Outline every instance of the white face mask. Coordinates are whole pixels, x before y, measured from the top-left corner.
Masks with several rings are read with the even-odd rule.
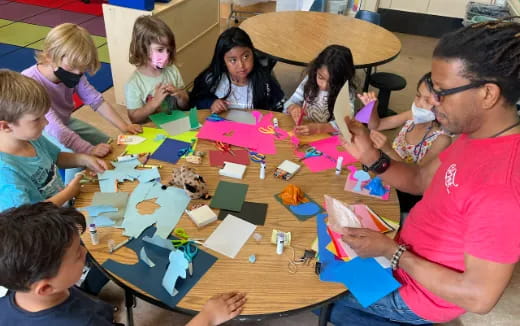
[[[413,118],[415,124],[419,124],[428,122],[436,120],[435,119],[435,114],[430,110],[422,108],[416,106],[414,102],[413,102],[411,107]]]

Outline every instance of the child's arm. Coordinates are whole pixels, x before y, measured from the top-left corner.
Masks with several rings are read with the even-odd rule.
[[[240,314],[247,299],[245,293],[232,292],[227,293],[215,296],[209,299],[202,309],[186,326],[213,326],[221,324],[239,315]]]
[[[387,140],[388,140],[386,136],[380,132],[375,130],[370,130],[370,138],[372,141],[374,145],[374,147],[381,150],[386,154],[392,159],[396,161],[403,161],[396,151],[394,150]]]
[[[85,140],[81,138],[82,137],[64,124],[62,122],[60,118],[56,115],[55,111],[51,108],[46,115],[46,117],[49,123],[45,130],[51,136],[55,138],[62,144],[66,147],[77,153],[89,153],[93,150],[94,146]]]
[[[379,117],[377,109],[377,98],[374,92],[367,92],[369,93],[358,94],[358,97],[363,104],[366,105],[371,102],[375,100],[374,108],[372,111],[370,119],[368,124],[368,128],[372,130],[384,130],[393,129],[401,126],[408,120],[412,119],[411,110],[408,110],[395,115],[383,118]]]
[[[189,96],[186,90],[182,89],[183,88],[178,88],[170,84],[171,85],[167,85],[167,91],[173,96],[177,99],[177,103],[180,109],[184,109],[188,108],[189,104]]]
[[[160,108],[162,103],[166,97],[169,93],[166,85],[159,83],[155,87],[153,98],[146,102],[142,107],[135,109],[127,109],[128,116],[131,122],[136,123],[141,123],[148,119],[149,116],[154,113]],[[126,91],[126,100],[128,106],[130,101],[129,98],[136,98],[137,94],[133,87],[132,88],[128,83]]]
[[[64,152],[60,152],[58,155],[56,164],[61,168],[68,169],[66,168],[84,167],[89,169],[97,173],[101,173],[108,169],[107,163],[103,160],[96,157],[84,154],[72,153]]]
[[[65,186],[65,188],[53,196],[45,200],[45,202],[51,202],[57,206],[61,206],[73,198],[77,196],[80,192],[81,184],[80,186],[80,181],[83,175],[82,173],[77,173],[75,177],[69,182],[69,184]]]
[[[297,126],[295,128],[295,133],[298,135],[306,136],[315,134],[326,133],[333,133],[338,131],[329,123],[310,123],[308,124]]]
[[[130,124],[124,121],[119,114],[117,114],[110,104],[105,101],[101,104],[97,110],[101,115],[113,125],[119,129],[120,131],[124,133],[137,134],[142,132],[142,127],[137,124]]]

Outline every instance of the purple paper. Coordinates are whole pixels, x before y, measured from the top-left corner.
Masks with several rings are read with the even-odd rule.
[[[367,105],[360,109],[358,113],[355,115],[355,119],[363,123],[367,123],[369,122],[372,111],[374,108],[375,101],[372,101],[367,104]]]
[[[183,149],[187,148],[192,145],[189,143],[167,138],[151,156],[152,159],[160,160],[174,164],[176,164],[182,155],[183,154],[179,155],[179,151]]]

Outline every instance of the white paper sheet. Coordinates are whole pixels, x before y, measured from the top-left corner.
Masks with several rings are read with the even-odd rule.
[[[348,80],[342,88],[339,93],[336,99],[333,112],[336,123],[342,135],[348,143],[351,141],[351,134],[344,120],[345,116],[353,117],[353,109],[351,106],[349,91],[349,85]]]
[[[226,217],[205,242],[204,246],[222,254],[230,258],[235,258],[237,254],[255,230],[257,226],[232,215],[228,214]]]

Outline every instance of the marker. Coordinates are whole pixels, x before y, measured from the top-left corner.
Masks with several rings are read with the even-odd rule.
[[[336,171],[336,175],[340,175],[342,170],[342,168],[343,156],[339,156],[337,160]]]
[[[156,167],[160,169],[161,167],[162,169],[162,165],[155,165],[145,164],[141,164],[136,167],[143,168],[152,168]]]
[[[89,226],[89,230],[91,241],[91,242],[93,245],[97,245],[99,244],[99,240],[97,232],[96,225],[94,224],[90,224]]]
[[[126,245],[132,238],[133,237],[129,237],[129,238],[116,245],[112,248],[109,248],[109,252],[112,253],[119,249],[120,248]]]
[[[282,255],[284,247],[284,233],[282,232],[278,232],[277,239],[277,243],[276,252],[278,255]]]
[[[262,162],[261,162],[260,173],[260,179],[265,179],[265,173],[266,167],[266,163]]]

